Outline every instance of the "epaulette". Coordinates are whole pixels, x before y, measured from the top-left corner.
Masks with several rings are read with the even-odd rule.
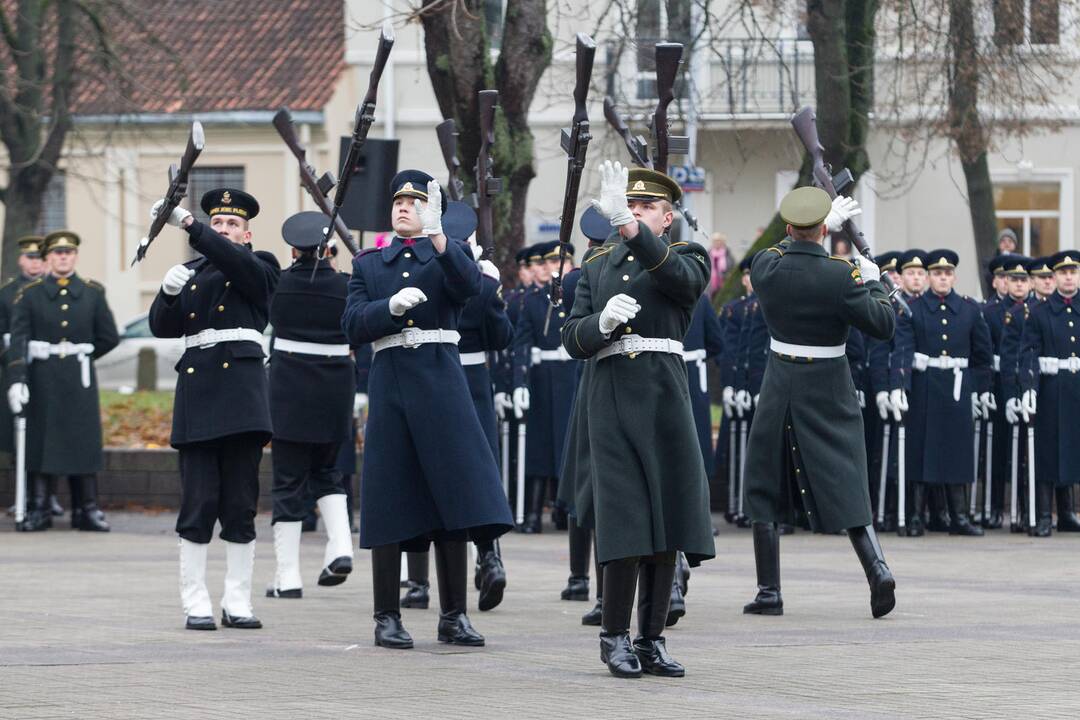
[[[16,282],[14,278],[6,282],[5,282],[1,285],[0,286],[0,290],[2,290],[12,284]]]
[[[94,280],[84,278],[84,281],[87,286],[98,290],[105,291],[105,287],[100,283]]]
[[[771,251],[775,252],[782,257],[786,252],[778,246],[772,246],[768,248],[767,247],[766,251]]]
[[[597,258],[607,254],[613,250],[617,246],[613,244],[606,249],[602,247],[598,249],[594,253],[584,260],[583,264],[591,261]]]
[[[44,282],[44,278],[37,278],[20,288],[15,297],[13,303],[18,303],[21,299],[26,291],[31,288],[41,284]]]
[[[854,263],[848,259],[840,256],[828,255],[829,259],[843,262],[852,267],[855,267]]]

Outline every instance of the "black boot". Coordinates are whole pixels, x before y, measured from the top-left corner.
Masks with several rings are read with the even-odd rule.
[[[1060,532],[1080,532],[1080,519],[1074,511],[1073,494],[1073,487],[1070,485],[1066,486],[1060,486],[1055,488],[1055,494],[1057,506],[1057,530]]]
[[[925,489],[929,520],[926,525],[926,530],[932,532],[952,532],[952,519],[950,515],[950,504],[945,486],[932,486]],[[963,507],[962,501],[957,507]]]
[[[435,560],[440,602],[440,614],[437,631],[438,642],[467,646],[484,646],[485,638],[473,629],[466,613],[467,603],[468,554],[466,541],[436,541],[434,545]]]
[[[591,626],[601,626],[602,622],[602,601],[604,578],[604,567],[599,562],[594,552],[595,573],[597,593],[596,594],[596,603],[594,607],[583,615],[581,619],[582,625]]]
[[[589,570],[591,538],[591,533],[589,529],[578,526],[575,519],[571,517],[568,523],[568,532],[570,575],[566,586],[561,593],[561,600],[588,601],[590,596],[589,585]]]
[[[639,567],[638,588],[638,635],[633,642],[633,649],[639,660],[642,671],[648,674],[667,677],[683,677],[685,669],[668,654],[662,633],[670,616],[668,601],[679,587],[675,580],[675,564],[669,552],[658,558],[661,562],[645,562]]]
[[[430,590],[429,577],[429,553],[425,552],[406,552],[408,571],[408,589],[405,595],[400,599],[400,607],[411,609],[425,609],[429,607]]]
[[[480,611],[491,611],[501,603],[507,583],[506,574],[499,550],[493,542],[482,547],[478,544],[478,572],[480,579],[478,605]]]
[[[875,532],[872,526],[848,528],[848,535],[864,570],[871,592],[871,610],[874,618],[879,618],[889,613],[895,606],[895,581],[885,561]]]
[[[538,534],[542,532],[542,515],[547,479],[543,477],[530,477],[527,482],[526,511],[525,521],[521,527],[521,532],[528,534]]]
[[[758,591],[754,600],[743,608],[744,614],[774,615],[783,615],[783,604],[780,588],[779,537],[775,523],[755,522],[752,527]]]
[[[44,531],[52,527],[52,517],[48,507],[48,496],[46,479],[42,474],[35,473],[30,476],[31,484],[31,491],[26,503],[26,512],[23,522],[15,529],[25,532],[33,532]]]
[[[564,506],[560,503],[557,500],[551,511],[551,520],[556,529],[562,531],[568,530],[569,524],[569,516]]]
[[[944,486],[950,518],[949,534],[964,536],[983,536],[984,532],[982,528],[971,523],[968,517],[964,485],[960,484],[952,484]]]
[[[62,517],[65,512],[57,497],[57,477],[54,475],[48,475],[47,480],[48,508],[51,516],[56,517]]]
[[[678,552],[676,556],[676,581],[679,585],[682,596],[688,595],[688,586],[691,573],[689,564],[684,553]]]
[[[624,558],[608,562],[605,567],[602,615],[602,630],[600,634],[600,656],[613,676],[623,678],[639,678],[642,674],[641,664],[630,640],[629,629],[638,574],[638,558]],[[669,594],[669,588],[664,586],[664,595]]]
[[[105,519],[105,515],[99,508],[97,502],[97,492],[96,475],[92,474],[73,476],[73,480],[81,486],[81,519],[78,526],[78,530],[97,532],[109,532],[111,528]]]
[[[1036,483],[1036,524],[1034,528],[1029,529],[1029,534],[1033,537],[1050,537],[1052,533],[1052,506],[1054,498],[1054,486],[1047,483]]]
[[[395,649],[408,649],[413,647],[413,640],[402,624],[398,594],[399,586],[401,554],[399,544],[391,544],[372,548],[371,555],[374,602],[374,618],[375,622],[374,641],[376,646]]]

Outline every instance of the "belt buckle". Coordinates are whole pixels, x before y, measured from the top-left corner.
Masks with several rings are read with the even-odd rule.
[[[417,328],[407,328],[402,331],[403,342],[402,347],[409,349],[413,349],[417,348],[422,344],[420,341],[420,336],[421,330]]]

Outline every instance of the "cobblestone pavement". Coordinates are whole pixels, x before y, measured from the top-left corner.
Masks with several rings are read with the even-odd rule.
[[[368,552],[358,552],[356,574],[343,586],[322,589],[315,584],[321,558],[321,535],[305,534],[301,556],[307,585],[302,601],[269,600],[260,596],[273,571],[268,516],[260,516],[255,608],[267,628],[260,631],[185,632],[178,598],[176,544],[171,517],[113,513],[113,533],[94,535],[59,529],[41,534],[14,534],[9,519],[0,523],[0,718],[303,718],[316,717],[431,718],[636,717],[781,718],[904,718],[1074,717],[1080,643],[1080,537],[1061,535],[1039,541],[998,531],[980,540],[933,535],[922,539],[883,538],[884,550],[898,580],[898,609],[884,620],[871,620],[865,579],[845,537],[800,535],[782,538],[784,618],[743,617],[739,611],[755,590],[750,532],[723,528],[717,542],[718,558],[695,571],[690,584],[687,616],[668,632],[670,650],[689,669],[684,679],[615,680],[599,661],[596,630],[578,624],[588,604],[558,600],[568,572],[565,533],[507,537],[503,544],[510,584],[504,604],[491,613],[469,612],[488,642],[486,649],[452,649],[435,642],[436,610],[405,610],[404,621],[417,642],[412,652],[373,648]],[[211,546],[210,584],[215,603],[220,596],[225,557],[220,542]]]

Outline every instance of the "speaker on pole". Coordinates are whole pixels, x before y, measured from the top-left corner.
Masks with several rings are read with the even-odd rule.
[[[350,182],[340,214],[348,228],[353,230],[383,232],[393,230],[390,222],[392,202],[389,185],[397,171],[399,140],[389,139],[367,138],[363,146],[359,163]],[[350,137],[341,137],[339,161],[339,169],[347,157]]]

